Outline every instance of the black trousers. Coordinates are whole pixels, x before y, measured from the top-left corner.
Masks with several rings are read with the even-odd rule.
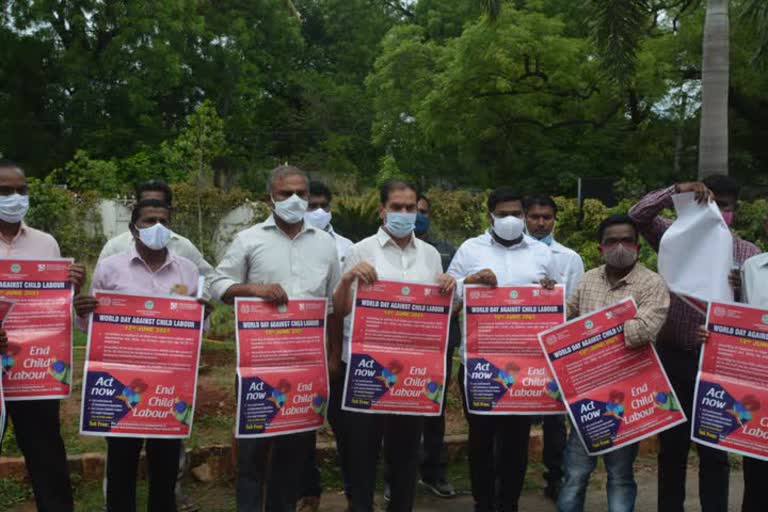
[[[72,512],[74,508],[72,492],[64,443],[60,433],[59,400],[31,400],[27,401],[9,401],[5,403],[7,415],[13,423],[17,444],[25,459],[25,463],[31,480],[38,512]]]
[[[768,482],[768,462],[744,456],[743,461],[744,493],[742,507],[742,512],[763,512],[768,511],[768,494],[764,488]]]
[[[238,439],[238,471],[236,491],[237,512],[293,512],[301,493],[301,470],[306,460],[308,451],[313,448],[314,432],[300,433],[263,438],[245,439]]]
[[[527,469],[530,428],[530,416],[520,415],[493,416],[472,414],[468,413],[465,391],[461,385],[465,413],[469,426],[469,453],[470,477],[476,512],[516,512]],[[460,382],[463,382],[464,368],[462,364],[459,374]]]
[[[445,417],[446,401],[444,400],[441,416],[424,417],[424,422],[422,446],[422,454],[421,473],[422,479],[429,482],[433,482],[445,478],[445,470],[447,462],[447,456],[444,449],[445,427]],[[456,348],[450,348],[447,352],[446,367],[446,381],[445,385],[446,395],[451,379],[453,367],[453,355]]]
[[[564,476],[563,465],[564,454],[567,440],[566,415],[545,415],[543,418],[543,462],[547,470],[544,476],[549,486],[560,484]]]
[[[419,461],[419,448],[423,426],[423,417],[406,415],[370,414],[342,411],[346,437],[344,445],[351,495],[351,512],[372,512],[379,454],[383,447],[385,466],[391,470],[389,477],[391,497],[387,510],[391,512],[409,512],[413,509]]]
[[[661,447],[658,457],[658,512],[683,512],[686,493],[686,474],[690,443],[690,423],[687,422],[660,434]],[[727,452],[696,444],[699,460],[699,495],[702,512],[728,512],[729,479],[730,467]],[[699,351],[685,351],[668,348],[661,345],[658,350],[660,358],[687,418],[691,419],[696,375],[698,367]]]
[[[175,493],[181,445],[181,439],[154,439],[111,437],[107,439],[107,451],[106,474],[107,479],[106,498],[108,512],[136,512],[136,476],[142,447],[146,444],[148,491],[148,512],[173,512],[177,511]]]

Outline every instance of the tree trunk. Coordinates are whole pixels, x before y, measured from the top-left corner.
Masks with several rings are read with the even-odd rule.
[[[707,0],[703,42],[702,91],[701,119],[699,149],[698,178],[702,179],[713,174],[728,174],[728,98],[729,76],[729,35],[728,0]]]

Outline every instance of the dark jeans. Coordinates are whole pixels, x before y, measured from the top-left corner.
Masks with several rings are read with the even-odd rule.
[[[107,483],[106,490],[107,512],[136,512],[136,478],[141,450],[146,441],[148,488],[148,512],[176,512],[175,489],[179,464],[179,455],[181,448],[181,440],[173,439],[154,439],[114,437],[107,439],[107,460],[106,465]]]
[[[74,507],[65,449],[60,433],[59,400],[30,400],[28,401],[7,401],[5,405],[7,409],[7,415],[13,423],[17,444],[24,457],[34,493],[38,512],[72,512]]]
[[[768,511],[768,493],[763,488],[768,482],[768,462],[744,456],[743,461],[744,493],[742,507],[742,512],[764,512]]]
[[[413,509],[419,460],[418,452],[423,428],[423,416],[380,414],[369,414],[343,411],[346,434],[344,449],[348,454],[348,475],[351,486],[351,512],[371,512],[373,508],[373,500],[375,491],[378,457],[383,444],[385,467],[391,468],[389,479],[391,498],[387,508],[388,512],[409,512]]]
[[[447,462],[447,456],[444,449],[445,427],[445,416],[446,402],[444,398],[441,416],[424,417],[424,424],[422,445],[423,455],[421,466],[421,475],[423,480],[430,482],[434,482],[445,478],[445,470]],[[447,390],[452,377],[454,347],[447,350],[445,391],[447,396]]]
[[[559,484],[562,480],[564,475],[563,468],[563,461],[567,438],[566,421],[565,415],[545,415],[543,418],[543,462],[547,470],[544,475],[544,477],[550,487]]]
[[[312,438],[311,448],[308,452],[302,471],[302,478],[301,497],[320,497],[322,493],[321,474],[316,459],[316,447],[317,437],[316,432],[312,432]]]
[[[461,386],[465,412],[469,425],[469,458],[471,483],[476,512],[516,512],[526,473],[528,457],[528,447],[530,432],[530,417],[525,415],[516,415],[494,416],[470,414],[467,409],[466,398],[463,385]],[[462,364],[459,373],[459,381],[463,383],[464,368]]]
[[[660,434],[661,447],[658,457],[658,512],[683,512],[686,493],[686,474],[690,443],[691,423],[687,422]],[[702,512],[727,512],[730,467],[727,452],[696,444],[699,460],[699,496]],[[694,390],[699,358],[699,351],[684,351],[667,348],[662,345],[658,350],[660,358],[687,418],[691,420]]]
[[[301,433],[262,438],[238,439],[238,471],[236,491],[237,512],[294,512],[300,495],[301,483],[297,469],[302,468],[314,438],[314,432]]]

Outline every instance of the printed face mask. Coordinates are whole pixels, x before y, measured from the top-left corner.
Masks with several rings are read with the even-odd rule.
[[[147,228],[138,228],[139,240],[148,248],[156,251],[164,249],[167,245],[173,232],[162,224],[159,222],[152,226]]]
[[[292,196],[282,201],[276,201],[273,197],[272,199],[274,206],[274,213],[282,220],[289,224],[295,224],[301,222],[304,218],[308,205],[308,201],[300,197],[296,194],[293,194]]]
[[[618,269],[625,269],[634,265],[637,260],[639,248],[636,244],[619,242],[611,245],[604,245],[600,247],[604,261],[609,266]]]
[[[318,208],[307,212],[304,217],[305,222],[321,230],[325,230],[331,222],[332,216],[331,212],[327,211],[322,208]]]
[[[492,214],[493,222],[493,231],[501,239],[508,241],[516,240],[522,236],[525,225],[523,220],[517,217],[511,215],[503,217],[497,217]]]
[[[733,222],[735,216],[733,211],[721,211],[721,214],[727,226],[731,226]]]
[[[416,218],[416,213],[386,212],[385,226],[389,233],[396,238],[405,238],[413,232],[415,228]]]
[[[415,230],[414,230],[417,235],[422,235],[426,233],[429,229],[430,223],[430,218],[420,212],[418,212],[416,217],[415,226]]]
[[[25,216],[29,208],[29,197],[26,195],[21,195],[17,193],[5,196],[0,196],[0,219],[8,223],[14,224],[20,222]]]

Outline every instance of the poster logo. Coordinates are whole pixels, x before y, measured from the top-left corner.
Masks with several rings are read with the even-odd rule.
[[[588,329],[592,329],[594,326],[594,324],[592,320],[587,320],[584,325]]]
[[[104,306],[110,306],[111,304],[111,298],[109,297],[102,297],[99,299],[99,303]]]
[[[480,292],[476,291],[472,291],[471,293],[470,291],[470,298],[475,299],[479,298],[480,296]]]
[[[278,312],[283,313],[285,313],[287,310],[287,306],[283,304],[284,305],[279,305],[277,309],[278,309]]]
[[[178,303],[176,302],[171,302],[170,305],[170,309],[173,310],[177,310],[178,308]]]
[[[154,307],[154,302],[150,300],[147,300],[144,305],[146,310],[152,310]]]
[[[549,336],[548,336],[546,340],[546,343],[550,345],[555,344],[557,341],[557,336],[553,334]]]
[[[37,267],[38,272],[44,272],[46,269],[46,264],[38,264]]]
[[[10,268],[11,272],[14,273],[19,273],[21,270],[21,265],[19,264],[12,264]]]
[[[767,324],[768,326],[768,314],[764,314],[761,319],[763,324]]]
[[[405,286],[401,288],[401,293],[406,296],[410,295],[411,291],[409,287],[407,286]]]
[[[519,295],[519,293],[517,290],[514,290],[510,291],[509,295],[511,299],[517,299]]]
[[[721,307],[717,306],[719,307],[715,307],[714,312],[715,316],[722,317],[726,316],[726,312],[725,308]]]

